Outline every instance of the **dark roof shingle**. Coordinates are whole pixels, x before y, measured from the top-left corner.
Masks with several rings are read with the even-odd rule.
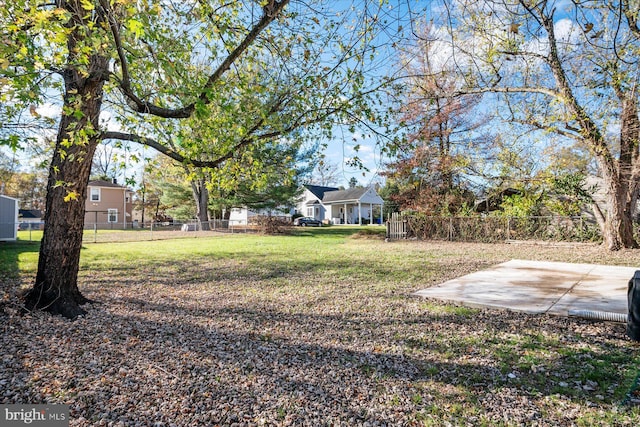
[[[38,219],[42,218],[42,213],[40,210],[36,209],[19,209],[19,217],[25,219]]]
[[[324,195],[326,192],[330,192],[339,190],[338,188],[332,187],[320,186],[307,184],[303,186],[308,189],[311,193],[315,195],[318,199],[323,200]]]
[[[352,201],[360,199],[368,190],[368,188],[349,188],[349,189],[326,192],[325,193],[322,201],[325,202]]]
[[[93,180],[88,183],[88,186],[95,187],[100,187],[121,188],[125,188],[125,187],[116,183],[110,182],[112,181],[102,180]]]

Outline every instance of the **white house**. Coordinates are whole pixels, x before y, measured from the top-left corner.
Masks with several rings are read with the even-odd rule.
[[[325,192],[341,191],[338,188],[313,185],[303,185],[304,189],[296,204],[295,213],[300,214],[306,217],[310,217],[321,221],[328,220],[331,218],[330,212],[322,202]]]
[[[266,215],[291,217],[291,214],[298,214],[316,219],[326,223],[339,224],[382,224],[383,220],[381,216],[383,200],[377,193],[373,187],[363,188],[352,188],[344,190],[334,187],[319,186],[307,184],[303,186],[302,194],[298,198],[294,210],[287,215],[283,215],[283,209],[253,211],[245,207],[232,209],[229,218],[230,224],[241,225],[251,223],[253,217],[260,215]]]
[[[18,217],[19,210],[18,203],[18,199],[13,198],[2,195],[0,195],[0,241],[13,241],[17,239]]]
[[[325,222],[330,222],[334,224],[352,224],[375,223],[382,224],[381,212],[384,201],[377,193],[373,187],[361,188],[352,188],[341,190],[337,188],[312,185],[305,185],[303,193],[296,206],[297,213]],[[374,207],[379,207],[379,215],[375,215]]]

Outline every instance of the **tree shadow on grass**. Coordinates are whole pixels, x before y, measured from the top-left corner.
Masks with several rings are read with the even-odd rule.
[[[20,274],[20,269],[19,260],[21,255],[27,253],[37,254],[39,252],[40,242],[34,242],[17,240],[9,242],[4,241],[0,241],[0,277],[17,278]]]
[[[5,314],[4,308],[9,305],[18,304],[16,298],[20,292],[21,278],[21,263],[20,259],[26,255],[32,255],[36,260],[40,246],[39,242],[18,241],[8,242],[0,242],[0,318]]]
[[[208,282],[225,284],[239,281],[262,282],[267,286],[273,279],[299,281],[300,286],[317,283],[323,277],[334,282],[342,281],[353,282],[386,282],[399,281],[415,283],[416,290],[434,283],[432,277],[453,278],[456,271],[447,272],[437,260],[427,261],[416,261],[409,266],[391,261],[378,260],[367,258],[357,259],[337,256],[324,258],[312,257],[291,257],[246,251],[242,251],[226,257],[216,257],[198,256],[188,260],[143,261],[137,264],[95,265],[85,266],[81,271],[82,277],[88,277],[90,281],[107,285],[114,280],[134,282],[144,277],[156,283],[175,288],[195,282]]]
[[[575,415],[546,412],[545,397],[559,399],[553,378],[546,376],[546,383],[517,365],[521,357],[539,346],[537,366],[570,374],[597,370],[598,366],[585,366],[585,359],[595,360],[607,352],[616,352],[619,360],[634,358],[631,347],[608,345],[609,336],[586,338],[586,345],[575,343],[581,357],[555,352],[557,344],[540,337],[530,325],[531,317],[510,313],[481,313],[463,323],[456,315],[415,314],[412,318],[389,318],[373,323],[367,314],[288,313],[285,307],[250,308],[239,304],[191,306],[198,301],[156,301],[114,296],[108,305],[93,308],[85,318],[73,323],[42,314],[30,320],[23,317],[20,330],[4,337],[9,347],[19,349],[15,356],[25,361],[17,377],[25,382],[24,400],[70,403],[74,420],[83,417],[89,425],[101,419],[131,423],[174,422],[178,425],[229,425],[235,422],[265,422],[273,424],[301,424],[305,420],[316,425],[377,423],[391,425],[417,423],[428,418],[438,422],[465,423],[470,413],[487,422],[503,419],[502,411],[509,411],[513,425],[543,420],[551,424],[573,423]],[[562,398],[586,410],[594,395],[605,391],[580,389]],[[611,401],[605,400],[598,409],[630,418]],[[548,319],[557,328],[588,325],[584,323]],[[625,379],[620,370],[611,369],[611,382],[624,383]],[[530,327],[514,342],[514,329],[523,328]],[[460,405],[458,413],[446,409],[453,403]],[[464,333],[474,330],[482,332],[465,338]],[[0,397],[9,387],[1,384]],[[449,335],[437,336],[445,327]]]

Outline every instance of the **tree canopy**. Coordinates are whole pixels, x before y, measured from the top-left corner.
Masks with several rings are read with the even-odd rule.
[[[17,0],[0,9],[0,107],[5,123],[1,131],[4,143],[19,146],[20,136],[15,130],[37,117],[37,107],[48,103],[59,109],[58,129],[48,180],[44,238],[41,245],[36,284],[26,298],[27,307],[43,307],[71,318],[83,312],[78,306],[86,301],[77,288],[77,281],[87,183],[96,146],[102,141],[112,139],[141,143],[191,167],[220,168],[241,159],[246,172],[259,170],[263,159],[252,154],[269,155],[269,144],[289,144],[313,131],[330,135],[336,123],[351,126],[371,122],[381,125],[374,110],[372,81],[366,73],[367,65],[376,61],[376,31],[388,25],[389,15],[383,1],[349,5],[326,1],[309,4],[301,1],[251,0],[229,2],[217,0],[162,1],[144,0],[58,0],[45,3],[35,0]],[[196,125],[204,132],[197,139],[183,133]],[[163,129],[171,138],[159,139],[158,129]],[[104,124],[100,119],[108,110],[111,120]],[[180,120],[193,120],[192,126],[182,126]]]
[[[452,1],[440,2],[442,14],[431,16],[433,43],[437,45],[431,60],[439,67],[429,72],[430,77],[451,69],[456,75],[455,87],[442,87],[440,97],[481,95],[483,105],[494,111],[492,125],[498,127],[497,119],[527,129],[530,143],[547,140],[550,145],[576,145],[588,151],[605,183],[606,203],[593,203],[593,210],[603,232],[606,246],[611,249],[636,246],[632,230],[632,217],[637,199],[640,174],[639,146],[640,122],[638,115],[638,89],[640,40],[637,23],[638,1],[592,1],[570,2],[514,0]],[[540,147],[538,157],[546,151]]]

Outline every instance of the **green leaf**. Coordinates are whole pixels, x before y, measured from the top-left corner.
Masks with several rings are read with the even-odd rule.
[[[144,34],[144,24],[141,22],[134,19],[131,19],[127,21],[127,27],[130,32],[131,32],[138,38],[142,37]]]

